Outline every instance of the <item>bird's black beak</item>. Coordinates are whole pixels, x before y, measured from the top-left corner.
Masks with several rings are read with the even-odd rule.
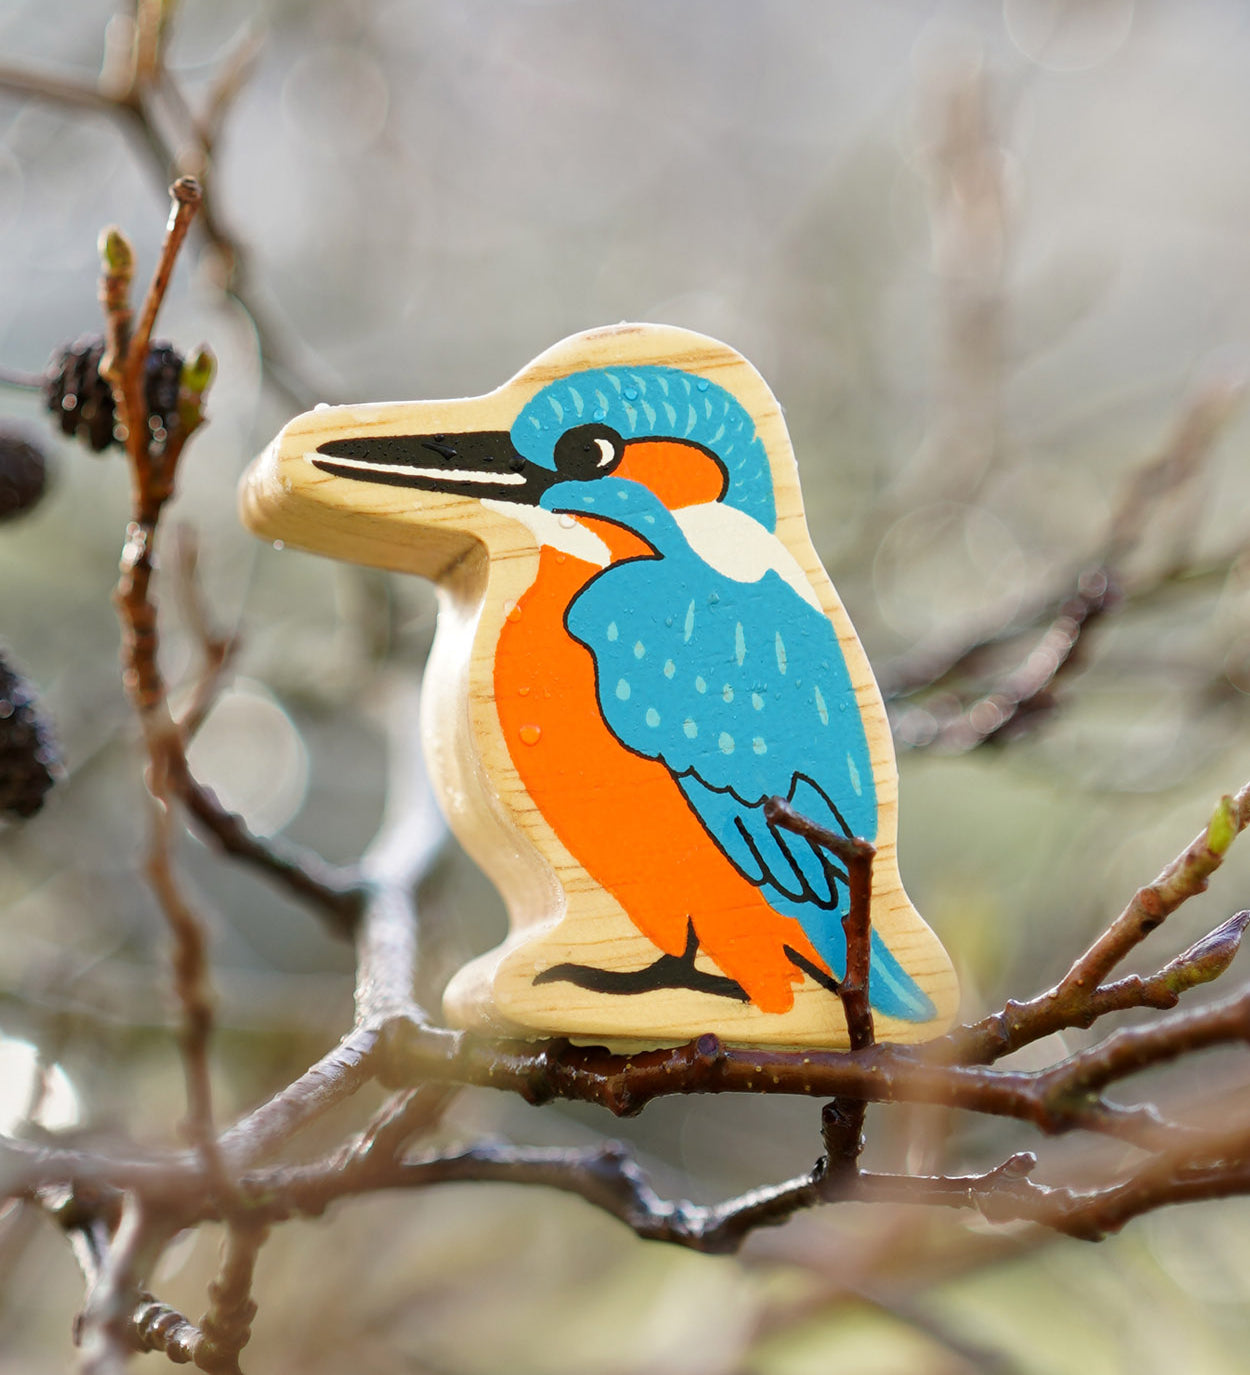
[[[518,453],[507,430],[426,435],[367,436],[331,440],[321,443],[310,460],[315,468],[337,477],[482,499],[486,498],[536,506],[545,491],[559,478],[557,472],[529,461]]]

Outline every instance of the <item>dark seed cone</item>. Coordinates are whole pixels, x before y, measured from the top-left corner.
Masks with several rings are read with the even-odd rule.
[[[57,418],[64,434],[75,436],[97,453],[120,441],[117,435],[114,401],[109,383],[100,375],[100,365],[106,346],[101,336],[85,336],[54,354],[45,373],[44,394],[48,410]],[[145,394],[149,413],[148,420],[154,450],[159,454],[179,425],[179,391],[183,359],[169,343],[157,342],[150,347],[145,374]]]
[[[34,815],[42,807],[45,796],[61,772],[59,753],[48,725],[39,712],[33,690],[0,654],[0,815],[9,814],[24,818]]]
[[[48,474],[47,457],[43,451],[14,426],[0,423],[0,522],[17,516],[33,508],[46,492]]]
[[[184,358],[168,344],[159,342],[150,347],[146,365],[145,392],[149,414],[149,424],[155,444],[161,452],[168,440],[179,428],[179,395]]]
[[[101,452],[114,441],[114,405],[110,385],[100,376],[99,366],[105,350],[103,338],[87,336],[54,354],[45,373],[44,394],[47,407],[58,420],[63,433],[71,437],[77,436],[95,452]]]

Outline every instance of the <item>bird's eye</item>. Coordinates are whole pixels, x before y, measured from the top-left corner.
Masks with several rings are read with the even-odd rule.
[[[556,468],[561,478],[575,480],[586,480],[607,475],[619,462],[623,454],[624,443],[620,435],[608,426],[600,424],[587,424],[570,429],[557,440],[554,450]]]

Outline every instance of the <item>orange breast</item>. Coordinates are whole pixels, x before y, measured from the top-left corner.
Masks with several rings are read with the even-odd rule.
[[[600,885],[614,896],[643,934],[665,953],[679,956],[685,947],[688,921],[692,921],[702,950],[766,1012],[786,1012],[793,1004],[793,986],[803,978],[782,950],[786,944],[821,965],[798,922],[773,911],[756,887],[745,880],[720,853],[662,762],[642,758],[622,746],[607,728],[598,709],[592,655],[566,633],[562,617],[574,595],[598,569],[593,565],[546,547],[541,553],[538,577],[507,618],[496,650],[495,687],[498,710],[510,754],[528,793],[567,849]]]

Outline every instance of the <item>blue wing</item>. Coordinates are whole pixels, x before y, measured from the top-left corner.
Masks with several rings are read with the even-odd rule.
[[[560,485],[543,502],[559,509],[590,511],[633,529],[651,543],[659,556],[611,564],[575,598],[566,616],[567,628],[594,656],[600,707],[611,730],[626,747],[671,769],[692,808],[728,858],[749,881],[764,889],[774,909],[796,918],[837,977],[845,967],[846,874],[827,853],[766,821],[764,802],[780,794],[811,820],[847,835],[876,839],[877,811],[871,758],[847,668],[830,621],[771,568],[755,582],[740,582],[714,570],[691,547],[671,514],[646,488],[616,478]],[[932,1005],[873,932],[871,998],[875,1007],[892,1016],[923,1021],[935,1014]]]

